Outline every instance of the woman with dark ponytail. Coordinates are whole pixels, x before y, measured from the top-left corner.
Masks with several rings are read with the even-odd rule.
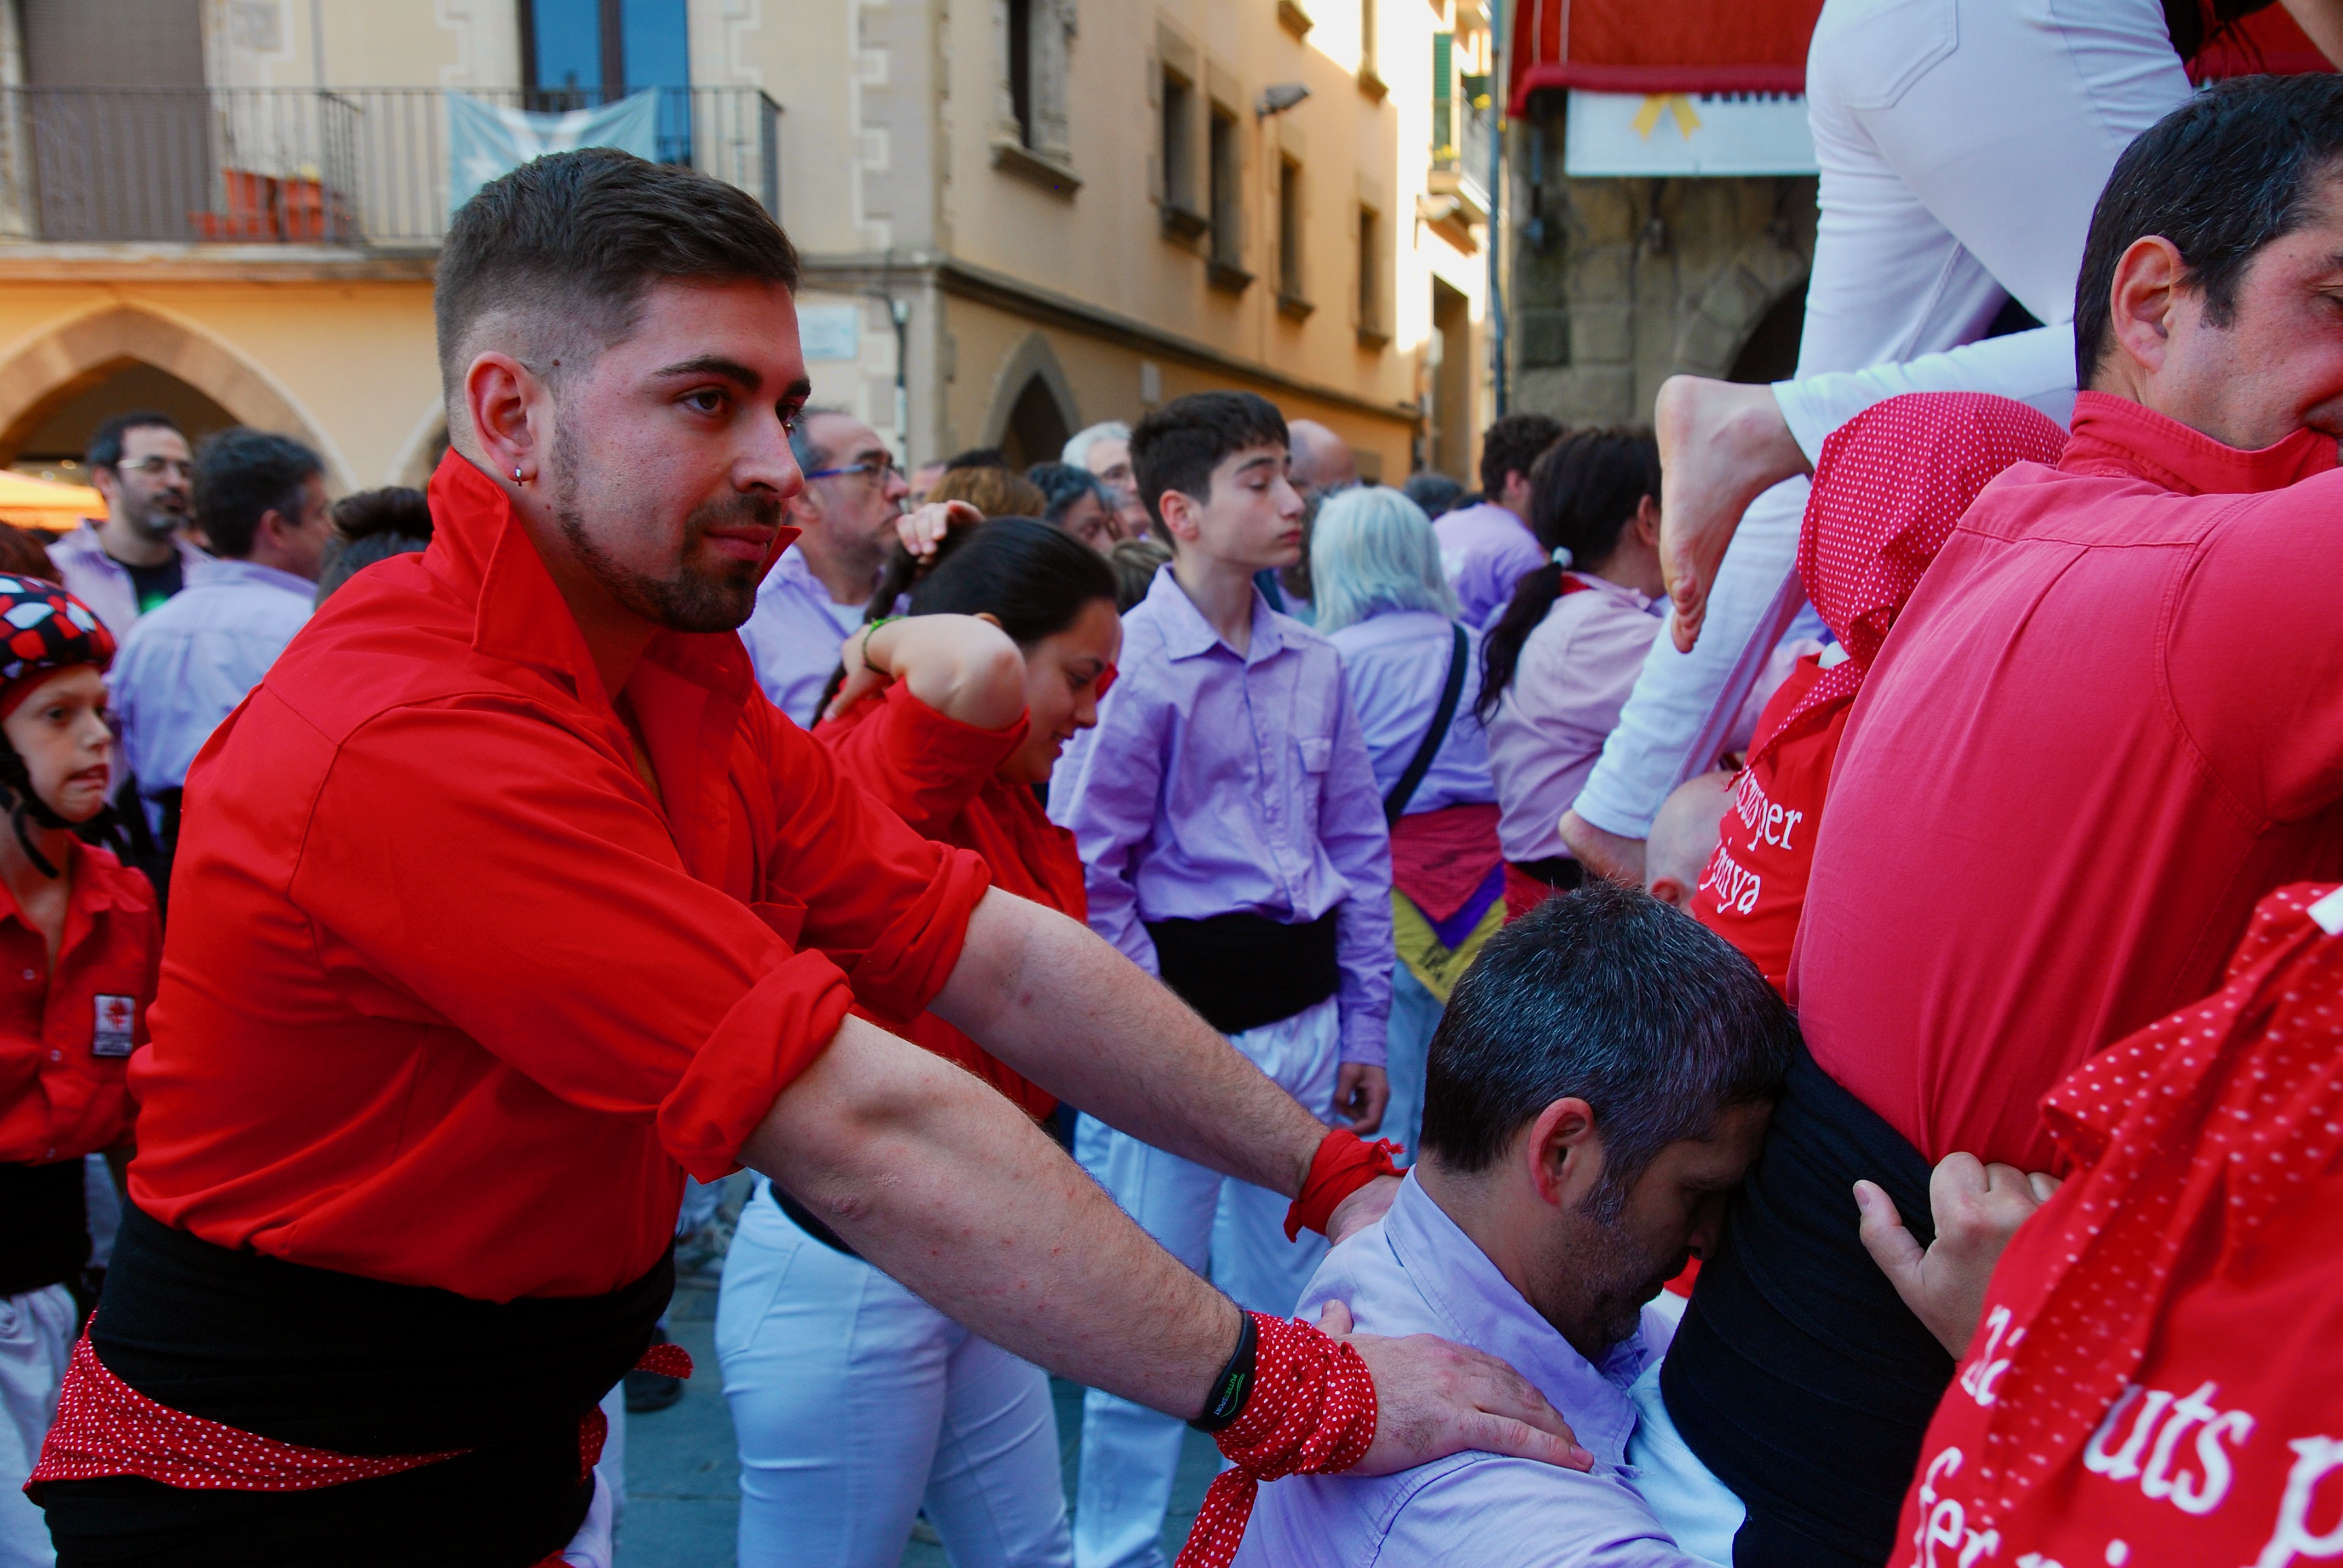
[[[1648,430],[1601,429],[1574,432],[1546,450],[1531,471],[1530,522],[1551,563],[1520,578],[1508,607],[1483,640],[1483,678],[1476,709],[1487,728],[1491,762],[1500,804],[1499,837],[1508,863],[1505,893],[1509,917],[1517,917],[1554,890],[1576,887],[1584,874],[1559,836],[1558,824],[1593,769],[1634,685],[1666,609],[1658,548],[1661,474],[1656,443]]]
[[[1046,1375],[939,1313],[863,1261],[778,1187],[749,1203],[725,1267],[715,1335],[741,1457],[739,1561],[746,1568],[806,1563],[839,1568],[896,1563],[922,1506],[960,1568],[1071,1568],[1071,1554],[1056,1426]],[[1031,518],[1005,518],[906,538],[930,549],[923,562],[904,551],[884,575],[870,619],[845,643],[841,683],[814,731],[849,777],[925,836],[981,854],[998,888],[1084,920],[1083,870],[1071,834],[1050,822],[1035,794],[1075,732],[1092,727],[1121,645],[1114,573],[1103,557],[1057,528]],[[1055,1101],[931,1012],[878,1022],[983,1078],[1037,1120],[1050,1116]]]

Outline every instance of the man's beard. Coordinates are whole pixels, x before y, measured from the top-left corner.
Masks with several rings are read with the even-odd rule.
[[[574,465],[559,463],[552,498],[556,518],[580,561],[625,608],[643,618],[672,630],[697,633],[728,632],[742,625],[753,609],[764,563],[728,560],[713,572],[690,566],[709,527],[743,520],[775,528],[779,523],[779,500],[762,494],[738,495],[696,507],[685,520],[678,576],[669,579],[651,577],[611,559],[589,536],[577,501],[578,487]]]
[[[178,531],[187,519],[187,509],[184,504],[176,511],[166,509],[159,499],[136,498],[125,494],[123,508],[125,518],[134,528],[152,538],[159,539],[170,538]]]
[[[1653,1260],[1614,1213],[1605,1218],[1599,1194],[1579,1211],[1563,1277],[1554,1279],[1540,1293],[1548,1307],[1562,1306],[1560,1319],[1549,1312],[1550,1320],[1589,1362],[1599,1363],[1611,1347],[1629,1337],[1640,1325],[1642,1309],[1690,1261],[1688,1250],[1671,1260]]]

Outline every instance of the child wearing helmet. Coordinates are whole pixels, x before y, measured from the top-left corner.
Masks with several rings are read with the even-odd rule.
[[[52,583],[0,572],[0,806],[11,827],[0,834],[0,1561],[45,1561],[51,1546],[43,1514],[18,1491],[37,1456],[85,1304],[79,1297],[91,1249],[83,1184],[85,1155],[127,1149],[134,1109],[125,1079],[127,1058],[146,1038],[146,1010],[156,990],[161,931],[156,899],[145,877],[74,833],[106,810],[111,740],[104,673],[116,651],[112,636],[85,606]]]

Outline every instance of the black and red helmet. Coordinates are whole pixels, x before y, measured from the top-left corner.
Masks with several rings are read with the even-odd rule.
[[[61,587],[37,578],[0,573],[0,718],[5,718],[50,673],[82,664],[93,665],[102,673],[109,667],[117,648],[112,634],[88,608]]]

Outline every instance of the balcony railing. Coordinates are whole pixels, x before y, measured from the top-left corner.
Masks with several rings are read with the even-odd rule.
[[[0,239],[85,242],[182,242],[432,246],[445,236],[454,180],[447,90],[429,88],[220,88],[155,89],[0,87]],[[779,106],[757,88],[659,88],[658,150],[661,160],[692,166],[745,190],[777,215],[779,208]],[[488,89],[466,95],[491,107],[554,111],[592,106],[578,95]]]
[[[1487,186],[1494,126],[1493,110],[1484,93],[1480,98],[1459,97],[1446,117],[1435,112],[1435,127],[1453,126],[1454,141],[1433,147],[1428,186],[1434,195],[1454,199],[1458,215],[1469,223],[1485,220],[1489,210]],[[1451,101],[1435,100],[1436,110]],[[1463,78],[1468,84],[1486,78]]]

